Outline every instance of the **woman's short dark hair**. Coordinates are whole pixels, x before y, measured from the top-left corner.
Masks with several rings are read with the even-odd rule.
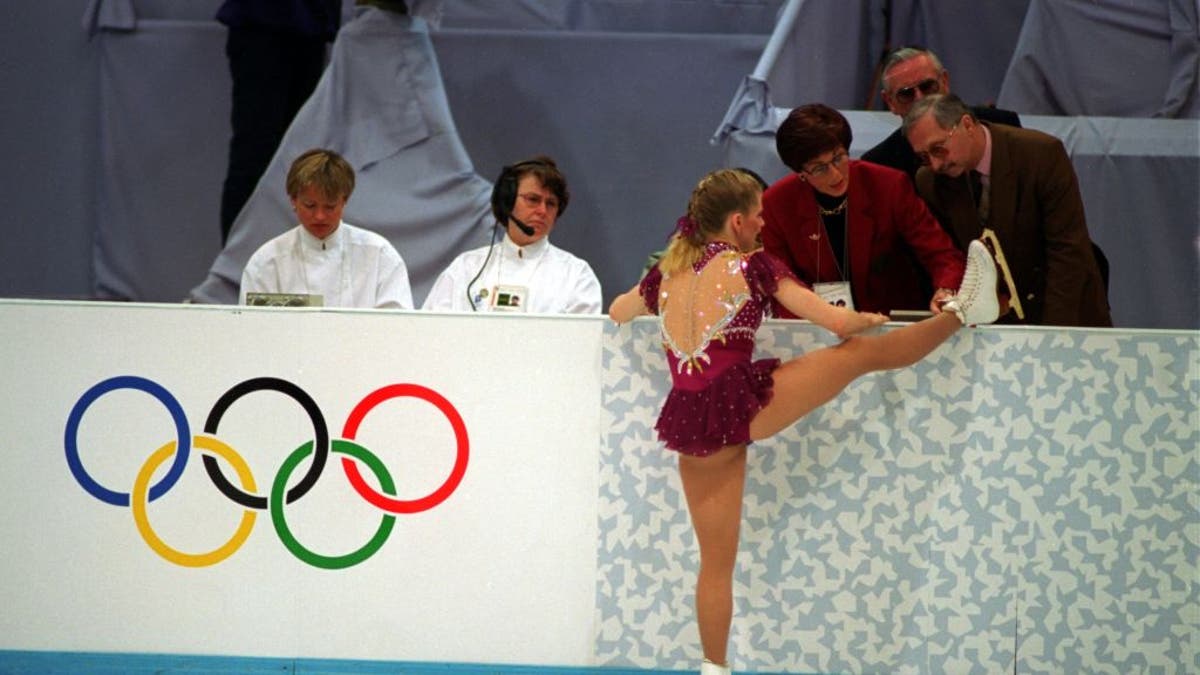
[[[561,172],[553,159],[545,155],[539,155],[513,165],[516,182],[529,175],[536,176],[541,185],[557,197],[559,203],[557,216],[561,216],[565,211],[570,199],[570,195],[565,176]]]
[[[803,171],[803,166],[822,154],[840,149],[848,151],[852,140],[852,134],[848,121],[836,110],[823,104],[817,103],[806,105],[793,109],[778,129],[775,136],[777,153],[784,164],[797,173]]]

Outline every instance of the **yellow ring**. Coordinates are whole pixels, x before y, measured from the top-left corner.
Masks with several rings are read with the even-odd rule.
[[[150,548],[163,558],[180,566],[201,567],[213,565],[232,555],[246,540],[252,530],[257,514],[254,510],[246,510],[232,538],[220,547],[210,552],[195,554],[181,552],[167,545],[152,529],[147,514],[147,499],[150,480],[158,467],[176,451],[176,441],[170,441],[150,456],[137,475],[131,496],[131,508],[139,532]],[[231,447],[213,438],[193,436],[193,446],[207,450],[224,459],[232,465],[240,478],[243,488],[251,493],[256,492],[255,481],[248,465]]]

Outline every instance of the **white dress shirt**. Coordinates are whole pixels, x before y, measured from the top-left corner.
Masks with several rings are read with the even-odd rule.
[[[256,251],[245,266],[241,280],[240,303],[245,304],[247,293],[255,292],[321,295],[325,307],[392,308],[413,309],[413,303],[406,265],[399,254],[387,239],[373,232],[347,224],[343,220],[334,232],[324,240],[318,239],[299,225],[267,242]]]
[[[512,286],[528,289],[524,311],[532,313],[600,313],[602,301],[600,283],[588,263],[568,252],[554,246],[545,238],[524,247],[516,245],[506,234],[503,241],[496,245],[489,259],[487,246],[462,253],[439,275],[423,304],[422,309],[444,311],[472,311],[472,299],[477,311],[489,311],[497,287]],[[480,274],[486,258],[488,267]]]

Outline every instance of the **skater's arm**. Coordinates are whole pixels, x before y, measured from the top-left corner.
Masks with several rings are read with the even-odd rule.
[[[887,317],[882,314],[858,312],[830,304],[812,291],[790,278],[782,278],[774,296],[782,305],[794,314],[810,321],[844,338],[875,326],[881,325],[887,321]]]
[[[618,323],[625,323],[635,318],[649,313],[640,293],[639,286],[635,285],[632,289],[614,299],[609,308],[609,315],[612,320]]]

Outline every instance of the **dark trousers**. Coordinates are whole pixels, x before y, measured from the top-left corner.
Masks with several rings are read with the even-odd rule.
[[[221,198],[221,225],[222,243],[227,239],[231,226],[262,176],[296,113],[313,91],[324,69],[326,44],[322,38],[302,37],[252,28],[229,28],[226,50],[232,79],[232,135],[229,146],[228,165]]]

